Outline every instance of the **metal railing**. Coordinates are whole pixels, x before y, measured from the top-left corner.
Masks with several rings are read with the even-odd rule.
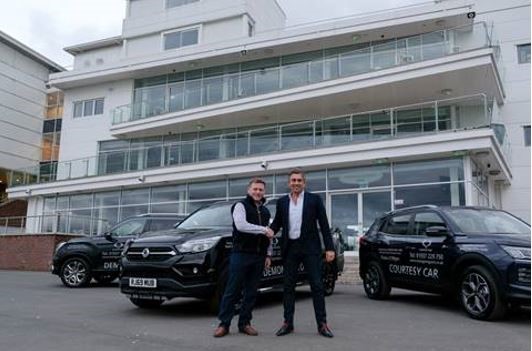
[[[229,133],[221,133],[213,136],[178,142],[163,142],[147,147],[105,152],[93,157],[76,160],[59,162],[53,174],[46,173],[45,177],[40,177],[38,168],[14,171],[10,175],[10,186],[15,186],[120,173],[195,163],[229,159],[280,152],[293,151],[383,140],[395,138],[405,138],[444,132],[484,128],[493,129],[497,140],[508,158],[509,146],[504,124],[492,124],[492,111],[493,101],[481,94],[365,112],[322,119],[283,124]]]
[[[211,74],[206,70],[198,70],[200,77],[187,78],[186,73],[180,78],[167,78],[166,83],[149,87],[135,89],[134,99],[133,103],[120,106],[112,110],[112,124],[120,124],[164,114],[262,94],[298,87],[325,81],[443,57],[471,50],[490,47],[492,43],[486,23],[478,23],[401,38],[396,38],[361,48],[353,49],[340,48],[325,49],[318,53],[314,52],[298,54],[298,57],[281,57],[273,58],[279,62],[271,67],[266,64],[262,64],[264,68],[247,70],[241,67],[227,66],[217,67],[223,73]]]
[[[104,219],[91,218],[90,216],[75,215],[64,213],[55,213],[53,214],[47,214],[31,216],[22,216],[0,217],[0,235],[5,234],[20,234],[43,233],[64,233],[90,235],[103,232],[108,228],[108,221]]]

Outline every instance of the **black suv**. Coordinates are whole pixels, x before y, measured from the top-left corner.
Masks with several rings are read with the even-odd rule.
[[[223,293],[228,276],[228,260],[232,246],[232,220],[230,209],[234,202],[226,202],[217,203],[197,210],[179,224],[175,230],[147,235],[128,243],[124,249],[120,282],[121,292],[130,298],[132,303],[142,308],[152,308],[161,305],[164,301],[177,297],[194,297],[208,300],[211,309],[215,311]],[[263,291],[282,284],[283,266],[280,254],[280,233],[273,240],[272,266],[264,272],[259,288]],[[326,295],[332,295],[338,275],[343,269],[344,259],[341,245],[337,245],[339,234],[334,232],[333,237],[337,251],[337,259],[329,264],[324,264],[324,279]],[[303,265],[300,267],[299,283],[303,283],[307,280]],[[275,210],[275,200],[267,202],[273,218]]]
[[[376,220],[359,242],[360,275],[363,280],[365,292],[370,299],[382,299],[389,296],[391,287],[395,287],[449,295],[457,297],[465,311],[475,319],[490,320],[500,318],[504,315],[509,304],[522,305],[530,305],[530,296],[531,232],[528,224],[506,212],[482,207],[440,207],[428,205],[402,209],[388,213]]]
[[[104,234],[95,236],[77,238],[58,244],[53,257],[52,273],[58,275],[65,286],[72,288],[87,286],[93,277],[98,283],[109,283],[118,277],[120,257],[124,244],[129,240],[134,239],[145,232],[173,228],[186,216],[174,214],[143,214],[128,218],[117,224]]]

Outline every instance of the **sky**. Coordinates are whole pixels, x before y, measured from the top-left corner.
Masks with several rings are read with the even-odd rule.
[[[0,14],[0,31],[4,32],[59,64],[67,68],[72,65],[72,56],[63,51],[64,47],[114,36],[120,35],[122,22],[125,15],[125,0],[24,0],[8,1],[4,0]],[[351,0],[277,0],[287,15],[287,25],[292,25],[399,7],[427,1],[428,0],[373,0],[369,1]]]

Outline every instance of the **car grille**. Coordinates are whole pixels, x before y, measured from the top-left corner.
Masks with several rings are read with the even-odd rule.
[[[135,262],[157,262],[164,261],[168,259],[177,255],[177,251],[173,247],[169,246],[160,246],[158,247],[133,247],[129,249],[126,255],[128,260]]]

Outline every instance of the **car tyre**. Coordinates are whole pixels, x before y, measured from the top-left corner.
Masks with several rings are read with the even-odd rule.
[[[479,265],[468,267],[462,274],[458,287],[458,294],[460,303],[467,314],[474,319],[483,320],[495,320],[503,318],[507,311],[508,307],[502,296],[502,293],[496,282],[496,280],[491,272],[486,268]]]
[[[85,259],[78,257],[74,257],[66,260],[62,265],[60,271],[60,277],[63,283],[66,287],[73,288],[79,288],[88,286],[92,278],[91,267]]]
[[[338,277],[338,275],[337,271],[334,266],[333,263],[325,263],[324,266],[322,274],[322,279],[323,283],[324,293],[325,296],[329,296],[333,294],[335,289],[335,284]]]
[[[391,287],[388,282],[381,267],[379,263],[375,261],[370,261],[368,264],[364,274],[363,284],[365,292],[369,299],[374,299],[379,300],[388,298],[391,291]]]
[[[141,299],[139,298],[130,298],[130,301],[136,306],[143,309],[154,309],[160,307],[163,302],[162,300]]]

